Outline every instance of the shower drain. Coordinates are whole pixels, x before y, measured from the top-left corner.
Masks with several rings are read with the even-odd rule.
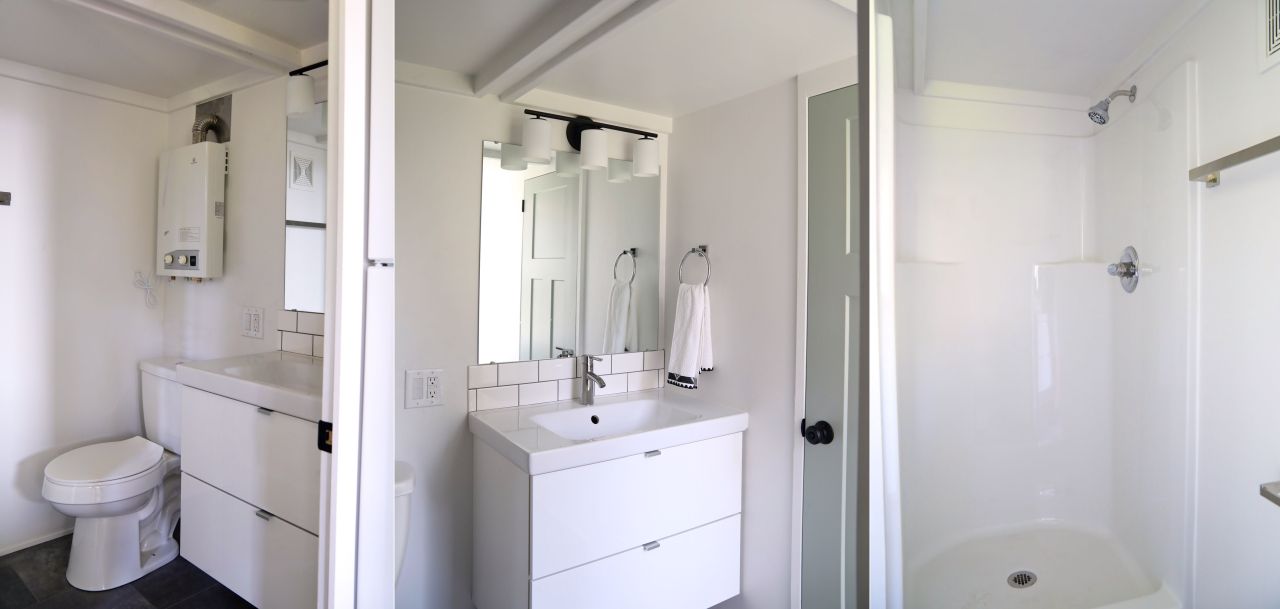
[[[1037,576],[1031,571],[1022,570],[1010,574],[1007,579],[1007,583],[1014,588],[1027,588],[1035,584],[1037,580]]]

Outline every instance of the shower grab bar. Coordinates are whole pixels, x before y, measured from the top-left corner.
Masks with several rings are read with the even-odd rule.
[[[1280,150],[1280,136],[1277,136],[1189,170],[1188,174],[1191,181],[1204,182],[1208,188],[1217,187],[1220,183],[1220,175],[1221,171],[1240,165]]]
[[[624,255],[630,255],[632,262],[632,273],[628,283],[629,284],[633,283],[636,275],[638,263],[636,258],[637,248],[632,248],[624,249],[615,259],[613,267],[613,277],[616,282],[618,280],[618,276],[617,272],[618,268],[618,264]]]
[[[684,284],[683,275],[683,269],[687,260],[690,255],[696,255],[704,259],[706,266],[706,276],[703,283],[704,286],[708,285],[711,273],[711,263],[708,252],[708,246],[704,245],[700,245],[694,247],[683,256],[678,269],[678,281]]]

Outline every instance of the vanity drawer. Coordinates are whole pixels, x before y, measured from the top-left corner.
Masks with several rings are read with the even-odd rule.
[[[315,423],[189,387],[184,387],[182,395],[182,470],[242,500],[315,534],[319,527],[320,453],[316,447],[317,427]]]
[[[613,609],[706,609],[740,593],[740,515],[735,515],[687,532],[657,541],[649,550],[639,547],[532,582],[531,609],[598,609],[602,607]]]
[[[263,518],[258,515],[258,509],[185,473],[182,477],[181,505],[182,524],[181,555],[224,585],[260,609],[293,609],[316,606],[318,540],[316,536],[278,518]]]
[[[661,450],[658,454],[644,454],[533,476],[530,494],[530,573],[533,580],[703,525],[741,512],[741,481],[742,433],[738,433]]]

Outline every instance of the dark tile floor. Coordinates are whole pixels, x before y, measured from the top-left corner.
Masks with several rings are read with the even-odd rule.
[[[130,584],[105,592],[86,592],[74,588],[66,582],[65,574],[71,543],[71,536],[65,536],[0,558],[0,609],[253,609],[251,605],[181,557]]]

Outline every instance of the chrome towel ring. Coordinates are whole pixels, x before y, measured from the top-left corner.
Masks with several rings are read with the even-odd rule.
[[[631,257],[632,265],[632,273],[627,283],[631,285],[634,281],[636,275],[638,263],[636,257],[637,248],[631,248],[622,250],[615,259],[613,267],[613,277],[616,282],[619,279],[617,274],[618,264],[624,255],[628,255]]]
[[[704,286],[708,285],[711,273],[711,263],[708,252],[708,246],[704,245],[700,245],[693,248],[683,256],[678,270],[678,278],[681,283],[685,283],[683,277],[683,269],[687,260],[690,255],[696,255],[704,259],[706,266],[706,276],[703,283]]]

